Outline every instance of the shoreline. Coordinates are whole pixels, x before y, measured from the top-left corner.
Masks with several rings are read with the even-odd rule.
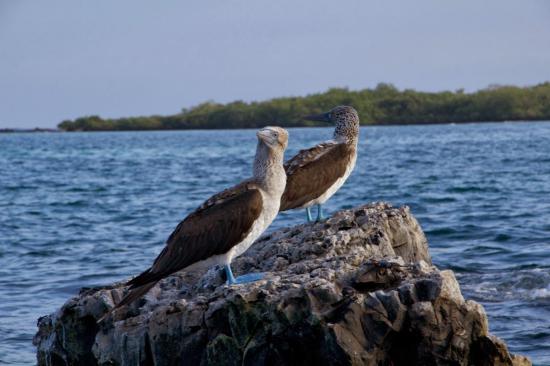
[[[10,128],[4,128],[0,129],[0,134],[23,133],[56,133],[107,132],[151,132],[174,131],[196,131],[219,130],[254,130],[259,127],[236,127],[234,128],[197,128],[161,129],[138,129],[86,130],[67,130],[52,128],[32,128],[28,129]],[[491,121],[476,121],[454,122],[424,122],[402,123],[375,123],[363,124],[359,127],[380,127],[403,126],[447,125],[470,124],[524,123],[529,122],[550,122],[550,120],[544,119],[534,119],[532,120],[513,120]],[[280,126],[288,129],[301,128],[318,128],[329,127],[331,126],[319,125],[305,125],[301,126]]]

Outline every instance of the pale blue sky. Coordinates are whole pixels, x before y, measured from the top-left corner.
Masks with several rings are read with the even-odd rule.
[[[433,91],[460,88],[475,90],[494,83],[528,85],[550,80],[550,0],[464,0],[451,2],[438,0],[394,1],[248,0],[189,1],[173,0],[152,1],[122,0],[0,0],[0,127],[52,127],[62,120],[93,114],[110,117],[174,113],[203,101],[261,100],[277,96],[300,95],[323,91],[330,87],[345,86],[355,90],[373,86],[382,81],[394,83],[398,87]]]

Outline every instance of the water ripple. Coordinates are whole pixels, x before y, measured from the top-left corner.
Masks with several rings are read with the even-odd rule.
[[[210,195],[250,175],[256,132],[244,131],[201,131],[110,133],[34,134],[0,135],[0,311],[0,363],[33,364],[35,355],[31,342],[39,316],[52,312],[80,288],[110,283],[134,275],[149,266],[178,222]],[[352,207],[361,203],[382,200],[409,205],[423,227],[429,240],[434,261],[439,267],[454,269],[466,297],[480,302],[486,307],[492,332],[506,340],[512,351],[529,355],[538,364],[550,364],[550,166],[550,123],[523,123],[371,127],[362,128],[357,167],[347,183],[325,206],[328,211]],[[291,129],[288,156],[331,136],[331,129]],[[304,221],[304,212],[288,212],[279,216],[270,230]]]

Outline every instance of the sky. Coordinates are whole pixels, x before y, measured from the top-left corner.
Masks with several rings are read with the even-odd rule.
[[[392,1],[352,0],[327,1],[323,0],[213,0],[209,1],[79,0],[0,0],[0,128],[54,127],[63,120],[88,115],[114,117],[175,113],[205,101],[229,102],[235,100],[254,101],[283,96],[300,96],[324,91],[331,87],[371,88],[380,82],[390,82],[398,87],[429,91],[465,89],[472,91],[495,84],[533,85],[550,79],[550,0],[465,0],[450,2],[438,0],[396,0]]]

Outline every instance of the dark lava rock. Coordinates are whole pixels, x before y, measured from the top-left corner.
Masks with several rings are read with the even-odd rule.
[[[99,325],[95,322],[123,296],[126,289],[120,284],[84,290],[54,314],[40,318],[34,342],[38,349],[38,365],[403,365],[530,365],[528,358],[510,354],[503,342],[488,333],[487,317],[481,305],[472,301],[465,301],[453,273],[432,267],[426,237],[407,207],[395,208],[382,202],[338,212],[325,223],[306,224],[277,231],[255,243],[246,254],[235,260],[233,266],[236,273],[255,271],[268,272],[266,279],[252,284],[225,286],[221,269],[215,268],[205,272],[178,273],[160,282],[140,301],[118,311]]]

